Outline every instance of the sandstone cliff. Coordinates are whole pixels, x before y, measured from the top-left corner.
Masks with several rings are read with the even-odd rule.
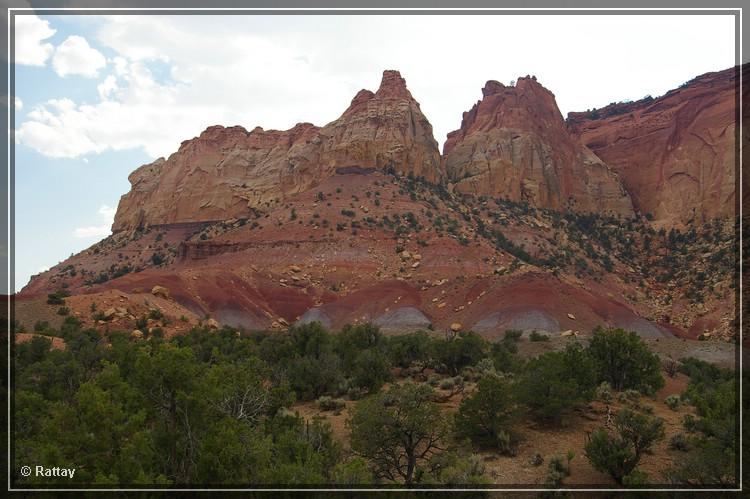
[[[733,216],[735,212],[735,187],[736,89],[737,67],[702,75],[656,99],[647,98],[631,103],[616,103],[594,111],[569,113],[568,120],[570,130],[620,175],[637,211],[651,214],[657,222],[667,226],[686,223],[691,221],[702,222],[715,217]]]
[[[483,90],[483,99],[464,115],[460,129],[450,133],[444,147],[444,165],[446,173],[456,192],[501,197],[516,201],[526,201],[535,206],[559,210],[568,209],[587,212],[592,211],[627,216],[633,214],[632,205],[616,174],[594,154],[572,137],[567,130],[552,93],[537,82],[535,77],[520,78],[515,86],[507,86],[495,81],[488,81]]]
[[[146,225],[217,220],[246,216],[251,208],[312,188],[340,167],[391,168],[400,173],[421,176],[434,183],[442,180],[438,146],[433,137],[432,128],[408,90],[404,80],[397,71],[385,71],[380,87],[376,93],[365,90],[360,91],[340,118],[322,128],[304,122],[287,131],[265,130],[259,127],[249,132],[241,127],[210,126],[199,137],[183,142],[178,151],[169,157],[141,167],[130,175],[131,191],[121,198],[113,226],[115,232],[132,229]]]

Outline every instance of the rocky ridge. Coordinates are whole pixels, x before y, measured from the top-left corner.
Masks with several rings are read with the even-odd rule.
[[[713,218],[735,216],[735,156],[738,67],[701,75],[656,99],[649,97],[633,102],[614,103],[604,108],[568,114],[568,123],[570,131],[620,175],[637,211],[648,215],[664,226],[683,225],[692,221],[703,223]],[[747,78],[748,65],[743,65]]]
[[[519,78],[514,86],[506,86],[496,81],[488,81],[482,91],[483,97],[472,109],[464,114],[460,129],[450,133],[444,147],[444,163],[447,174],[456,192],[476,195],[499,196],[515,201],[523,201],[539,207],[584,212],[598,212],[623,216],[633,216],[632,204],[617,175],[593,153],[570,135],[552,93],[537,82],[535,77]]]

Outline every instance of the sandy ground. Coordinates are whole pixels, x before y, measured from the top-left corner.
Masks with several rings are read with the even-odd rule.
[[[596,401],[579,410],[571,412],[565,420],[562,428],[542,426],[530,420],[521,420],[515,428],[521,438],[517,456],[504,456],[489,450],[478,451],[485,464],[487,476],[497,485],[518,485],[543,486],[546,479],[549,459],[555,456],[565,456],[570,449],[576,455],[571,463],[571,475],[564,480],[565,486],[616,486],[616,482],[607,475],[596,471],[587,460],[584,453],[586,434],[602,426],[607,414],[606,404]],[[654,447],[653,452],[642,457],[640,469],[648,474],[653,484],[665,484],[662,473],[680,458],[681,452],[668,449],[669,440],[673,434],[684,432],[680,421],[683,415],[692,411],[692,407],[680,405],[675,412],[668,408],[663,400],[669,395],[683,393],[690,379],[679,373],[673,378],[665,377],[665,387],[653,397],[642,397],[638,403],[653,407],[653,413],[665,421],[665,438]],[[357,402],[347,400],[345,409],[335,413],[331,411],[320,411],[314,402],[296,404],[293,409],[307,420],[320,415],[330,423],[335,438],[348,448],[349,432],[345,422],[356,407]],[[461,401],[463,395],[457,394],[448,401],[440,404],[447,412],[455,412]],[[531,464],[531,459],[538,452],[544,459],[544,463],[538,467]],[[612,415],[626,405],[617,402],[616,393],[611,407]],[[464,393],[467,397],[473,391],[474,385],[468,382]],[[438,390],[439,395],[448,391]]]

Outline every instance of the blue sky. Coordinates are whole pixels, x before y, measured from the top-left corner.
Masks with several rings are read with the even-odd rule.
[[[531,73],[555,94],[562,113],[602,106],[615,101],[659,95],[698,75],[734,65],[734,19],[729,16],[115,16],[31,16],[16,16],[16,158],[16,290],[27,284],[29,277],[104,238],[120,196],[129,190],[128,174],[141,165],[174,152],[181,142],[216,124],[285,129],[305,120],[321,126],[337,118],[360,88],[376,89],[383,69],[399,69],[434,128],[437,141],[442,145],[446,134],[460,125],[461,115],[481,97],[481,88],[489,78],[506,83]]]

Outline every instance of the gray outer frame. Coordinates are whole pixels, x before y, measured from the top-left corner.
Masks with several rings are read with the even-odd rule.
[[[47,13],[74,14],[69,9],[99,9],[88,13],[100,14],[102,10],[123,8],[144,9],[145,14],[160,9],[214,8],[219,9],[299,9],[298,14],[306,9],[323,8],[350,12],[354,9],[378,9],[380,14],[410,14],[396,9],[429,9],[410,13],[429,14],[458,14],[462,13],[481,14],[474,9],[518,9],[485,13],[499,15],[530,14],[553,14],[558,15],[583,14],[635,15],[652,14],[691,15],[700,14],[735,15],[736,39],[735,60],[737,65],[749,62],[748,40],[743,37],[742,9],[736,1],[716,0],[704,3],[696,0],[634,0],[623,6],[611,1],[581,0],[566,0],[560,3],[549,0],[505,0],[501,2],[489,0],[464,0],[460,2],[445,0],[380,0],[377,6],[361,0],[337,0],[317,1],[314,6],[304,0],[214,0],[210,1],[184,0],[40,0],[2,0],[3,35],[0,39],[0,57],[6,60],[2,67],[2,95],[14,94],[14,82],[9,79],[7,59],[10,38],[8,19],[10,12],[7,8],[66,9]],[[2,198],[0,229],[0,257],[4,260],[0,274],[0,295],[6,296],[14,279],[14,193],[9,187],[14,185],[14,150],[8,150],[9,142],[2,141],[2,155],[9,160],[0,183]],[[2,127],[6,137],[11,137],[9,124],[14,122],[14,105],[6,107]],[[738,422],[740,443],[738,474],[739,486],[742,491],[742,456],[744,449],[742,445],[742,408]],[[737,155],[737,211],[739,215],[742,193],[741,158]],[[741,275],[736,309],[739,315],[740,331],[739,340],[741,345],[742,338]],[[8,345],[8,383],[12,381],[11,360],[11,341]],[[10,390],[8,390],[8,452],[10,452]],[[7,300],[2,314],[12,318],[11,300]],[[523,490],[542,490],[530,488],[513,489],[489,488],[473,490],[505,490],[519,492]],[[12,490],[10,468],[12,462],[8,453],[8,489]],[[738,408],[742,399],[741,376],[738,376]],[[737,352],[738,373],[742,366],[742,356],[738,347]],[[568,489],[577,491],[592,490],[603,491],[620,489]],[[737,117],[740,122],[740,100],[738,95]],[[743,138],[738,130],[738,151]],[[461,9],[457,11],[438,11],[447,8]],[[656,488],[643,490],[663,491],[670,489]],[[714,489],[714,491],[728,492],[733,489]],[[296,490],[292,489],[251,489],[256,490]],[[324,12],[319,13],[336,14],[336,10]],[[233,11],[218,12],[229,15]],[[740,274],[742,274],[742,262],[740,258]],[[365,15],[374,11],[358,12]],[[222,490],[218,489],[191,489],[196,490]],[[737,248],[740,255],[739,238]],[[710,494],[712,489],[704,489]],[[390,11],[379,9],[395,9]],[[281,15],[286,13],[277,11]]]

